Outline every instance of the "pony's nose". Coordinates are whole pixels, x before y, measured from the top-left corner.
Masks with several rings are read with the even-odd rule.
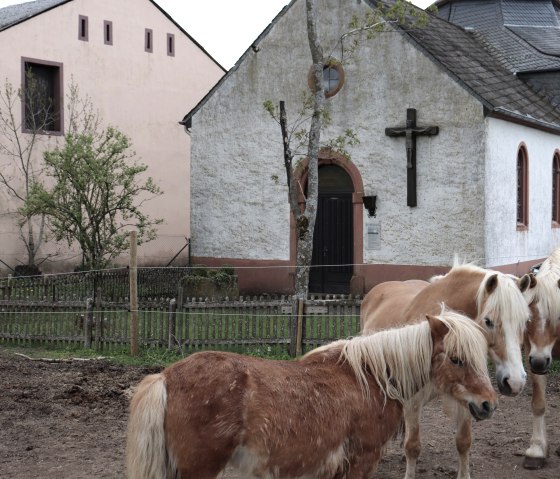
[[[537,357],[529,356],[529,362],[531,370],[534,374],[543,375],[547,373],[551,363],[551,359],[549,356],[545,357]]]
[[[469,403],[469,408],[470,412],[474,419],[478,420],[482,420],[487,419],[491,417],[494,411],[496,406],[489,401],[485,401],[479,406],[473,402]]]
[[[497,382],[498,388],[501,394],[509,396],[515,396],[521,393],[524,387],[525,383],[524,379],[517,380],[513,380],[509,375],[501,376],[497,375]]]

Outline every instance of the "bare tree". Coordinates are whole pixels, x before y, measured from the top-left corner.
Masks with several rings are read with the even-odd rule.
[[[19,90],[6,80],[0,93],[0,157],[4,160],[0,167],[0,186],[14,202],[14,209],[8,213],[15,215],[20,232],[20,237],[27,251],[27,266],[36,270],[37,256],[45,237],[45,217],[41,215],[36,216],[22,213],[21,208],[28,198],[31,186],[41,173],[41,157],[37,147],[49,136],[44,134],[52,130],[56,115],[54,105],[46,90],[46,85],[33,75],[32,70],[27,70],[25,83]]]

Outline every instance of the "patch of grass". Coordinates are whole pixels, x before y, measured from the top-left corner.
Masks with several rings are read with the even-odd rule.
[[[140,348],[138,356],[131,356],[129,348],[118,348],[107,351],[100,351],[76,347],[59,347],[46,345],[36,346],[38,345],[1,343],[0,350],[12,354],[19,353],[33,358],[66,359],[82,358],[86,359],[102,357],[117,364],[123,365],[153,367],[157,366],[165,367],[184,358],[196,351],[190,351],[182,354],[178,351],[173,351],[161,348]],[[264,347],[247,348],[242,351],[238,351],[239,354],[270,359],[278,359],[287,360],[292,359],[289,355],[264,346]]]
[[[552,373],[556,373],[556,374],[560,373],[560,360],[556,359],[552,362],[550,369],[551,374]]]

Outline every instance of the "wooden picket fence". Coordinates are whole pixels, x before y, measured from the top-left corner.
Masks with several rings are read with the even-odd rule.
[[[90,297],[98,300],[114,302],[125,302],[129,296],[129,269],[124,267],[112,269],[61,274],[48,274],[37,276],[15,277],[0,278],[0,300],[9,301],[31,301],[64,302],[86,301]],[[137,269],[138,297],[142,300],[151,300],[159,298],[176,296],[179,283],[182,277],[190,274],[190,268],[165,268],[152,267]]]
[[[139,327],[139,344],[145,348],[165,348],[186,353],[209,349],[227,350],[252,354],[271,355],[301,353],[337,339],[353,336],[359,333],[360,298],[336,296],[305,301],[301,310],[300,330],[298,335],[298,308],[295,300],[287,296],[275,297],[258,297],[219,301],[187,299],[178,303],[175,299],[144,300],[139,303],[138,311]],[[33,301],[0,299],[0,343],[74,345],[103,350],[130,345],[130,315],[128,302],[82,301]]]

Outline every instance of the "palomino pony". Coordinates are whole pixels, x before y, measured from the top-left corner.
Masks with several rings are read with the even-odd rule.
[[[214,479],[228,464],[237,467],[245,477],[266,478],[366,479],[371,477],[387,443],[398,430],[402,416],[402,404],[430,381],[442,393],[450,395],[470,410],[475,419],[485,419],[491,416],[498,402],[487,372],[487,345],[481,329],[466,317],[450,311],[442,311],[438,317],[428,316],[428,320],[412,326],[336,342],[313,351],[296,361],[275,361],[223,352],[200,352],[174,364],[159,374],[147,376],[140,384],[131,402],[127,439],[127,470],[129,479]]]
[[[528,290],[526,294],[529,298],[531,314],[531,319],[528,324],[525,336],[525,353],[532,381],[532,397],[533,431],[530,445],[525,454],[524,468],[533,469],[542,468],[545,464],[548,453],[545,418],[546,404],[546,376],[553,358],[560,358],[560,248],[556,248],[551,254],[541,265],[536,275],[536,285]]]
[[[489,346],[489,353],[496,367],[496,380],[501,393],[508,395],[518,395],[526,383],[526,375],[523,365],[521,350],[522,337],[530,313],[527,302],[522,293],[531,285],[531,275],[526,275],[519,280],[498,272],[490,271],[468,264],[460,264],[456,261],[453,267],[446,275],[434,277],[430,282],[415,280],[400,282],[394,281],[378,284],[364,297],[361,309],[361,325],[364,334],[388,328],[416,323],[439,308],[441,303],[466,315],[482,328]],[[406,473],[405,479],[411,479],[415,477],[417,459],[421,450],[419,423],[422,407],[438,394],[430,384],[404,404]],[[469,461],[472,427],[468,411],[460,407],[452,407],[456,423],[456,445],[459,457],[458,479],[470,478]]]

